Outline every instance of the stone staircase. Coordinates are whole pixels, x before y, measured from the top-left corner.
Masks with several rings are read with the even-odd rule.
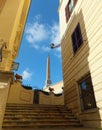
[[[44,127],[58,127],[65,126],[70,127],[74,126],[76,127],[80,127],[81,125],[78,119],[72,114],[71,110],[68,110],[65,106],[61,105],[25,105],[11,104],[7,104],[3,125],[3,128],[27,128]]]

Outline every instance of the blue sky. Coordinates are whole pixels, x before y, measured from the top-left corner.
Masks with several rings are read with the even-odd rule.
[[[50,55],[51,63],[51,76],[52,84],[53,84],[62,80],[62,71],[61,50],[62,49],[58,48],[51,50],[50,47],[50,43],[53,42],[56,44],[58,44],[60,43],[59,24],[58,12],[59,0],[43,0],[45,1],[39,0],[32,0],[31,6],[29,12],[25,28],[23,36],[19,53],[18,57],[15,61],[20,63],[18,71],[15,73],[17,73],[23,76],[23,84],[33,86],[31,87],[41,89],[44,87],[46,78],[46,63],[48,54]]]

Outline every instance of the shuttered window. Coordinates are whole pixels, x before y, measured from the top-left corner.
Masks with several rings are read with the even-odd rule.
[[[72,34],[72,43],[74,54],[76,52],[83,42],[82,34],[81,33],[80,25],[79,22],[75,29],[73,33]]]
[[[65,12],[66,22],[67,23],[69,19],[74,8],[77,2],[77,0],[69,0],[69,1],[65,8]]]

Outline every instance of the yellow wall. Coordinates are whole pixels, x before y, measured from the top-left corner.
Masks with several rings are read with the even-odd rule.
[[[4,70],[9,71],[11,70],[12,63],[17,56],[19,50],[21,39],[23,33],[24,27],[26,21],[27,15],[29,8],[31,0],[15,0],[17,1],[12,0],[8,1],[10,0],[5,0],[5,1],[0,11],[0,48],[4,42],[6,42],[7,48],[8,49],[3,49],[3,59],[1,63],[0,64],[0,70]]]
[[[13,84],[14,85],[11,85],[8,97],[8,99],[7,103],[23,104],[34,104],[34,90],[29,90],[22,87],[22,82],[21,82],[17,80],[15,80]],[[64,96],[63,94],[59,96],[56,96],[52,93],[51,93],[48,95],[45,94],[41,92],[39,92],[39,104],[43,104],[58,105],[63,105],[64,103]]]
[[[68,22],[69,23],[66,23],[65,18],[65,7],[68,2],[68,0],[63,0],[63,1],[59,7],[60,28],[61,34],[61,43],[62,53],[63,73],[64,87],[65,103],[68,107],[72,109],[73,113],[77,115],[84,125],[88,127],[101,127],[102,125],[102,43],[102,14],[102,1],[90,0],[78,0],[78,1]],[[96,102],[97,104],[97,109],[85,111],[83,113],[81,110],[79,93],[78,84],[77,82],[87,73],[90,72],[94,89]],[[79,22],[80,23],[82,35],[83,36],[84,44],[80,47],[76,53],[76,54],[73,53],[71,36],[74,30],[78,23]]]
[[[60,96],[55,96],[52,92],[50,95],[46,95],[41,92],[40,91],[39,100],[39,104],[43,104],[56,105],[64,105],[64,95],[63,94]]]
[[[1,130],[4,114],[6,104],[9,91],[9,89],[12,82],[13,84],[14,76],[13,78],[14,74],[11,72],[12,68],[12,64],[17,56],[18,54],[19,49],[22,36],[24,28],[25,23],[26,21],[27,15],[29,8],[31,0],[0,0],[0,51],[2,47],[2,51],[2,62],[0,62],[0,99],[3,101],[0,101],[0,130]],[[19,92],[14,92],[13,96],[17,94]],[[4,49],[3,46],[5,43],[6,47]],[[13,100],[14,97],[9,97]],[[19,100],[17,99],[16,99],[17,101]],[[22,94],[21,97],[22,99]],[[8,85],[5,85],[6,84]]]
[[[11,103],[22,104],[33,104],[34,92],[35,91],[25,89],[22,87],[21,82],[17,81],[15,81],[13,85],[11,85],[10,89],[7,103]]]

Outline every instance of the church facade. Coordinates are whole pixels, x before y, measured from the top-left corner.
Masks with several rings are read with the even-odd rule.
[[[63,73],[64,91],[64,97],[65,103],[80,120],[84,126],[91,127],[102,127],[102,24],[101,26],[102,20],[102,1],[90,0],[60,0],[59,10],[60,28],[61,43],[62,55]]]

